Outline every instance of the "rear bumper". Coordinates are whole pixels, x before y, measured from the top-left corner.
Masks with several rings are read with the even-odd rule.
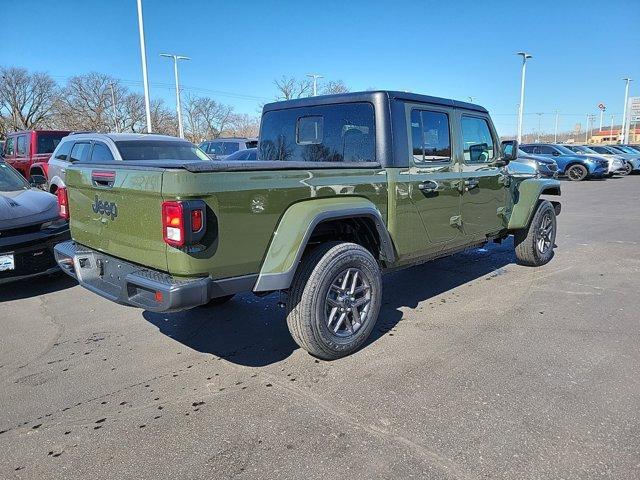
[[[122,260],[83,246],[72,241],[66,241],[55,246],[55,257],[61,269],[76,280],[85,288],[107,299],[120,304],[134,306],[157,312],[170,312],[184,310],[208,303],[211,299],[252,289],[257,276],[238,277],[219,280],[214,280],[208,277],[189,279],[176,278],[164,272],[150,269]]]

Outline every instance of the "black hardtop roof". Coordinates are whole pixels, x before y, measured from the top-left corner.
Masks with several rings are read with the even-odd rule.
[[[382,90],[373,91],[353,92],[330,95],[326,95],[281,101],[269,103],[264,106],[263,112],[288,108],[303,107],[341,103],[360,102],[365,101],[373,103],[377,100],[380,101],[382,96],[386,96],[389,100],[393,99],[404,100],[420,103],[425,103],[467,109],[487,113],[489,112],[483,107],[475,104],[450,99],[406,92]]]

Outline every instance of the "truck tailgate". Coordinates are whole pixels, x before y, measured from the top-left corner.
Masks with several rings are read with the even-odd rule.
[[[66,171],[66,182],[68,189],[71,233],[74,240],[83,245],[129,261],[164,271],[167,270],[166,252],[167,246],[163,241],[161,211],[162,197],[161,193],[163,170],[159,168],[141,168],[76,165]]]

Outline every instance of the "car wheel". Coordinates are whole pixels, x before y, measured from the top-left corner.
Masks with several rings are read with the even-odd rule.
[[[557,225],[554,206],[547,200],[540,202],[532,220],[528,228],[516,231],[514,238],[516,258],[519,264],[529,266],[540,266],[549,262],[553,256],[554,252]]]
[[[587,178],[588,174],[588,170],[585,166],[578,164],[574,164],[576,165],[572,165],[568,168],[566,173],[569,180],[574,181],[581,181]]]
[[[288,294],[287,305],[287,324],[294,340],[312,355],[325,360],[333,360],[347,355],[355,351],[365,343],[376,323],[381,305],[382,285],[380,269],[377,262],[370,252],[358,244],[342,242],[330,242],[318,246],[305,257],[299,266]]]
[[[626,161],[624,170],[620,172],[621,174],[626,176],[627,175],[631,174],[633,170],[633,167],[631,163],[627,162]]]

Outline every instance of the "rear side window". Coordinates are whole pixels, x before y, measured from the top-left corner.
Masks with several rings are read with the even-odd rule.
[[[73,145],[73,141],[66,141],[61,143],[55,152],[54,158],[59,160],[66,161],[68,160],[68,156],[70,152]]]
[[[27,154],[27,136],[25,135],[21,135],[17,137],[17,146],[16,150],[18,155],[22,156],[26,156]]]
[[[537,149],[537,153],[544,155],[552,155],[555,151],[554,149],[548,146],[541,145],[541,146],[536,147]]]
[[[37,133],[37,153],[42,154],[49,154],[53,153],[55,149],[58,145],[63,137],[66,136],[66,133]]]
[[[94,163],[105,162],[109,162],[114,160],[113,156],[109,148],[105,145],[101,143],[94,143],[91,155],[90,161]]]
[[[263,116],[259,149],[260,160],[281,161],[330,162],[375,162],[375,124],[373,106],[368,103],[353,103],[297,108],[268,112]]]
[[[411,111],[411,127],[413,158],[415,163],[451,161],[451,151],[450,136],[448,116],[446,113],[415,109]]]
[[[464,159],[465,163],[491,163],[494,158],[494,143],[488,123],[484,118],[466,116],[462,116],[461,122],[464,151]]]
[[[9,137],[6,142],[5,149],[5,155],[8,156],[13,156],[15,153],[15,137]]]
[[[534,149],[532,146],[528,146],[524,145],[519,147],[521,148],[520,149],[527,153],[528,153],[532,154]]]
[[[218,155],[229,155],[239,150],[240,146],[239,142],[211,142],[208,147],[207,153]]]
[[[85,161],[88,155],[90,147],[90,143],[76,143],[73,147],[69,156],[69,161],[72,162]]]

